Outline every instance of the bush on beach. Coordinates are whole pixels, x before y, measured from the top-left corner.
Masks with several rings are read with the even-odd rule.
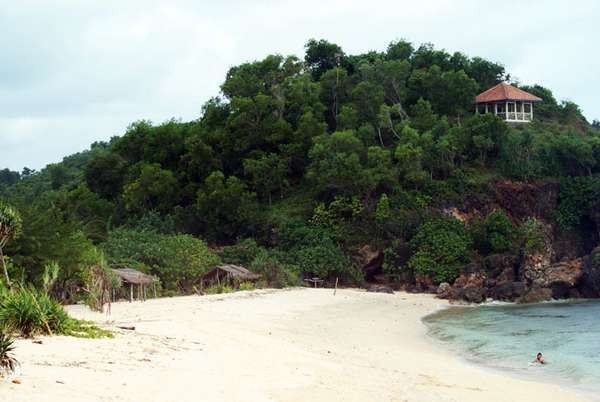
[[[0,327],[6,333],[16,333],[27,338],[39,335],[68,335],[80,337],[95,337],[110,336],[109,332],[97,328],[90,323],[77,320],[70,317],[61,305],[46,294],[34,288],[23,288],[17,291],[3,293],[0,302]]]

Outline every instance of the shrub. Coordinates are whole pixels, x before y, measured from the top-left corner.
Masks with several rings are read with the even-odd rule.
[[[120,228],[111,232],[108,241],[102,246],[110,263],[115,264],[134,264],[147,266],[150,272],[159,278],[165,289],[172,290],[177,289],[188,290],[197,278],[219,263],[219,257],[209,249],[205,242],[189,235],[165,235],[150,231]]]
[[[0,332],[0,377],[14,373],[19,363],[13,354],[15,348],[13,339],[8,335]]]
[[[254,272],[261,275],[262,279],[267,286],[278,288],[293,285],[298,283],[298,273],[296,267],[293,266],[284,262],[287,256],[285,254],[274,251],[262,250],[252,262],[249,268]]]
[[[471,240],[462,223],[456,219],[443,217],[429,221],[420,226],[410,243],[414,251],[413,256],[409,259],[408,266],[414,271],[428,276],[437,283],[454,281],[458,275],[459,268],[468,261],[467,252],[471,244]]]
[[[253,290],[256,288],[254,283],[250,282],[242,282],[241,284],[240,282],[239,289],[241,291],[246,291]]]
[[[516,236],[516,228],[504,210],[497,209],[486,216],[483,220],[479,219],[475,221],[472,227],[472,234],[475,248],[484,255],[510,252],[514,251]]]
[[[46,295],[34,289],[26,289],[24,288],[17,292],[11,293],[4,299],[0,308],[0,327],[8,328],[19,332],[22,336],[29,337],[39,334],[64,333],[67,326],[68,316],[62,307],[58,303],[53,301]]]
[[[55,334],[78,336],[89,336],[94,333],[98,336],[109,336],[108,332],[100,330],[90,324],[83,325],[80,321],[70,318],[62,306],[44,293],[33,289],[23,288],[17,292],[9,293],[0,303],[0,328],[10,331],[15,331],[26,338],[40,334],[46,335]]]
[[[411,279],[411,271],[407,266],[408,259],[410,255],[410,246],[405,242],[396,238],[384,251],[384,260],[382,266],[383,272],[389,277],[394,280],[403,281],[407,281]]]
[[[245,239],[233,245],[224,247],[220,254],[222,261],[227,264],[232,264],[244,266],[248,266],[263,249],[257,243],[254,239]]]
[[[534,217],[529,217],[522,224],[519,229],[523,250],[524,255],[528,256],[540,252],[542,252],[547,242],[551,228],[539,220]]]
[[[234,291],[235,290],[231,287],[227,285],[221,284],[215,284],[204,289],[205,294],[213,294],[230,293]]]
[[[335,275],[341,275],[349,273],[351,262],[333,242],[324,238],[322,244],[302,247],[297,250],[295,254],[299,268],[304,275],[315,276],[322,278],[329,278]]]

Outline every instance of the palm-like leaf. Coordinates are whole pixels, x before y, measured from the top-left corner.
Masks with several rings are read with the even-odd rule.
[[[14,342],[9,335],[4,334],[0,332],[0,376],[11,374],[15,372],[17,367],[19,364],[16,358],[14,357],[13,352],[15,348],[14,346]]]
[[[0,246],[4,246],[7,241],[18,236],[21,232],[22,224],[21,218],[17,210],[10,206],[0,201]]]

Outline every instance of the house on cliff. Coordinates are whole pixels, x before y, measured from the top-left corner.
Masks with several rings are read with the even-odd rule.
[[[506,83],[502,82],[491,88],[476,96],[475,100],[476,108],[476,113],[493,113],[500,118],[510,123],[527,123],[533,120],[533,107],[534,103],[541,102],[542,99],[534,95]]]

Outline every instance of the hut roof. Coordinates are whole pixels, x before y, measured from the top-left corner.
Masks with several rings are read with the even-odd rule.
[[[506,83],[502,82],[491,88],[476,96],[475,101],[477,103],[482,103],[511,100],[522,101],[537,102],[542,101],[542,99],[525,91],[510,85]]]
[[[137,270],[129,268],[121,268],[119,269],[112,269],[113,273],[117,276],[123,280],[123,282],[139,285],[142,284],[147,284],[152,283],[158,281],[155,277],[145,274]]]
[[[243,267],[235,265],[227,264],[229,265],[223,265],[217,266],[202,276],[202,279],[208,279],[214,276],[218,272],[222,272],[241,280],[255,280],[261,277],[257,274],[256,274]]]

